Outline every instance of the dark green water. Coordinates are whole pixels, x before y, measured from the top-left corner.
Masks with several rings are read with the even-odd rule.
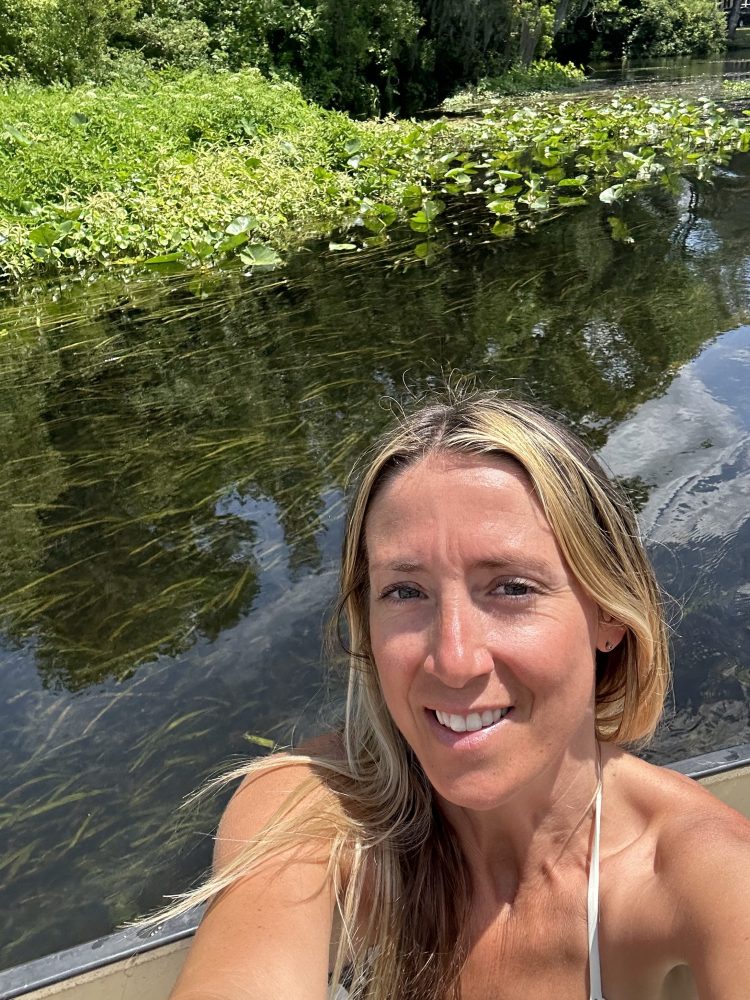
[[[347,255],[316,246],[292,258],[283,272],[250,277],[102,279],[90,285],[33,290],[0,312],[0,700],[1,964],[11,965],[101,934],[188,885],[207,862],[218,804],[176,815],[181,798],[235,755],[258,752],[247,734],[287,741],[320,725],[321,705],[337,700],[338,682],[327,677],[319,639],[334,591],[344,485],[352,463],[388,418],[389,409],[453,372],[474,375],[481,384],[522,388],[563,412],[632,489],[661,581],[672,596],[676,674],[673,703],[649,755],[661,762],[750,739],[747,694],[750,678],[750,158],[738,158],[710,184],[644,195],[626,209],[635,246],[613,243],[603,206],[595,204],[508,243],[488,240],[468,212],[456,214],[443,250],[428,267],[410,257],[408,245]]]

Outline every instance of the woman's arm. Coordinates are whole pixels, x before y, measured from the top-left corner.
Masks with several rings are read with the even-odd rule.
[[[175,1000],[326,1000],[330,945],[335,901],[332,880],[327,873],[329,846],[320,840],[310,843],[302,840],[274,856],[218,894],[201,923],[181,974],[170,998]],[[220,823],[215,849],[214,874],[222,874],[248,842],[312,773],[308,765],[301,763],[253,776],[246,780],[231,800]],[[326,794],[323,790],[311,792],[323,802]],[[307,797],[304,804],[294,808],[299,814],[309,801]]]

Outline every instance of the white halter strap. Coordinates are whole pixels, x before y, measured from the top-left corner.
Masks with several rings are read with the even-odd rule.
[[[600,839],[602,790],[602,783],[600,778],[595,799],[595,806],[593,838],[589,871],[587,906],[589,957],[590,1000],[604,1000],[602,993],[600,958],[598,938]]]

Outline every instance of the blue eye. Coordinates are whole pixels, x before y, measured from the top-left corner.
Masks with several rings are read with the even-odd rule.
[[[495,592],[502,596],[513,598],[521,598],[529,596],[535,592],[535,588],[530,584],[522,580],[507,580],[498,584],[495,589]]]
[[[384,598],[389,598],[398,601],[404,601],[421,597],[421,591],[414,587],[406,585],[398,585],[386,590],[381,596]]]

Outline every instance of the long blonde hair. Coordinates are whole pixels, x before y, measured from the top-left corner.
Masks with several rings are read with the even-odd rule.
[[[611,653],[597,653],[595,701],[598,739],[625,744],[645,743],[657,726],[670,678],[667,636],[658,587],[641,542],[633,510],[582,442],[537,408],[496,393],[476,393],[423,406],[405,417],[376,443],[352,499],[344,539],[337,620],[345,622],[349,661],[347,698],[340,759],[281,754],[236,770],[224,780],[307,761],[314,773],[225,871],[211,879],[171,912],[213,896],[261,861],[306,837],[326,837],[343,931],[334,970],[334,983],[347,967],[352,997],[383,1000],[396,996],[405,1000],[458,1000],[459,977],[466,950],[465,930],[472,891],[459,846],[436,804],[424,772],[386,710],[369,642],[366,519],[372,502],[386,483],[431,453],[448,452],[511,458],[524,469],[573,574],[601,612],[625,627],[624,639]],[[331,791],[335,808],[322,808],[313,791],[323,784]],[[308,800],[301,824],[298,806]]]

